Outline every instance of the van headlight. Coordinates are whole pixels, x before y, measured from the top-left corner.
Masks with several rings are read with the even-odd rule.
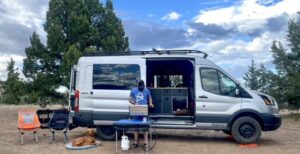
[[[261,99],[262,98],[266,105],[276,106],[275,105],[275,100],[273,100],[273,99],[269,97],[264,95],[260,95]]]

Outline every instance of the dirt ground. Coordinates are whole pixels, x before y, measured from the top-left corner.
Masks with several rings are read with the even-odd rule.
[[[257,147],[253,148],[239,146],[237,143],[221,132],[213,131],[187,130],[158,130],[158,139],[156,145],[153,150],[148,153],[159,153],[157,154],[170,153],[174,154],[177,153],[183,154],[187,153],[189,154],[196,153],[207,153],[211,154],[220,153],[224,154],[231,153],[229,154],[242,153],[255,153],[259,154],[262,153],[266,154],[283,153],[287,154],[292,153],[300,153],[300,121],[295,121],[292,119],[283,119],[283,124],[277,131],[269,132],[263,132]],[[39,143],[34,143],[33,135],[29,134],[24,136],[24,145],[20,145],[17,127],[17,109],[32,107],[37,108],[37,106],[8,106],[0,105],[0,154],[27,154],[37,153],[44,154],[85,153],[95,154],[104,153],[115,153],[115,142],[101,141],[102,145],[96,148],[82,151],[71,151],[66,149],[63,140],[63,134],[56,134],[56,140],[54,144],[49,144],[49,130],[42,130],[38,132]],[[76,128],[68,133],[70,140],[83,135],[86,129],[84,128]],[[140,148],[123,151],[122,152],[119,146],[119,153],[144,153],[144,151]]]

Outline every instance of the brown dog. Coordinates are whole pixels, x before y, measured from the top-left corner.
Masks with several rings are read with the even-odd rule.
[[[95,131],[91,129],[88,129],[86,133],[86,136],[82,137],[80,137],[76,139],[72,142],[72,146],[76,147],[81,146],[94,145],[96,144],[94,136],[95,136]]]

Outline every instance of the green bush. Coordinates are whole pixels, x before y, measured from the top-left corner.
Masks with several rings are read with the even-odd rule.
[[[39,95],[37,93],[33,92],[34,93],[27,94],[24,98],[24,102],[27,104],[37,104],[39,100]]]

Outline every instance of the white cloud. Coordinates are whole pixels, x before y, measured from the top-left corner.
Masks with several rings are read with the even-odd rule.
[[[48,0],[36,1],[43,4],[41,5],[36,5],[30,6],[30,4],[25,5],[23,0],[3,0],[1,4],[1,6],[5,13],[0,13],[0,16],[2,16],[2,19],[0,19],[1,24],[2,23],[6,21],[14,22],[33,29],[43,36],[47,35],[46,34],[43,29],[43,24],[45,20],[46,16],[46,12],[48,9]],[[33,0],[32,3],[36,3]],[[39,10],[34,10],[34,9],[38,9]]]
[[[254,59],[257,64],[262,63],[266,64],[271,69],[273,69],[272,61],[273,59],[270,49],[273,40],[277,40],[282,42],[284,46],[287,46],[286,36],[287,32],[288,19],[294,18],[300,9],[300,1],[294,0],[284,0],[275,4],[274,1],[268,0],[261,1],[255,0],[244,0],[239,5],[213,9],[213,10],[200,11],[198,15],[193,18],[193,22],[201,28],[197,29],[189,29],[187,34],[192,35],[196,33],[195,31],[202,31],[208,26],[217,25],[226,29],[234,29],[229,33],[225,33],[225,37],[217,37],[209,41],[203,41],[203,37],[194,41],[194,45],[192,47],[196,49],[201,49],[208,52],[209,56],[208,58],[215,62],[237,78],[241,78],[244,73],[246,72],[252,58]]]
[[[257,0],[244,0],[242,4],[237,6],[232,6],[224,8],[220,8],[213,10],[202,12],[197,16],[196,16],[194,20],[199,23],[200,22],[207,24],[212,23],[222,25],[230,25],[237,24],[242,26],[246,23],[250,22],[263,20],[272,17],[278,16],[284,13],[290,14],[295,14],[300,8],[300,1],[294,0],[284,0],[276,4],[271,6],[267,6],[261,5],[257,3]]]
[[[161,18],[163,20],[168,20],[169,21],[174,20],[178,20],[182,15],[176,12],[170,12],[170,13],[166,15]]]
[[[155,16],[156,15],[151,14],[147,14],[147,17],[151,18]]]
[[[43,25],[45,21],[46,16],[46,12],[48,9],[48,0],[32,0],[24,2],[23,0],[0,0],[0,62],[0,80],[6,80],[7,76],[7,70],[6,72],[7,63],[12,57],[15,61],[21,78],[25,78],[22,73],[22,69],[23,61],[25,53],[24,52],[26,47],[30,45],[29,43],[29,39],[33,32],[33,31],[37,32],[40,36],[42,42],[45,43],[46,41],[46,34],[43,29]]]
[[[22,72],[23,64],[23,60],[25,57],[20,55],[10,54],[1,54],[0,57],[0,80],[5,81],[7,77],[7,73],[6,68],[7,70],[7,65],[11,58],[15,61],[15,66],[20,74],[20,76],[19,77],[24,79],[25,78]]]

